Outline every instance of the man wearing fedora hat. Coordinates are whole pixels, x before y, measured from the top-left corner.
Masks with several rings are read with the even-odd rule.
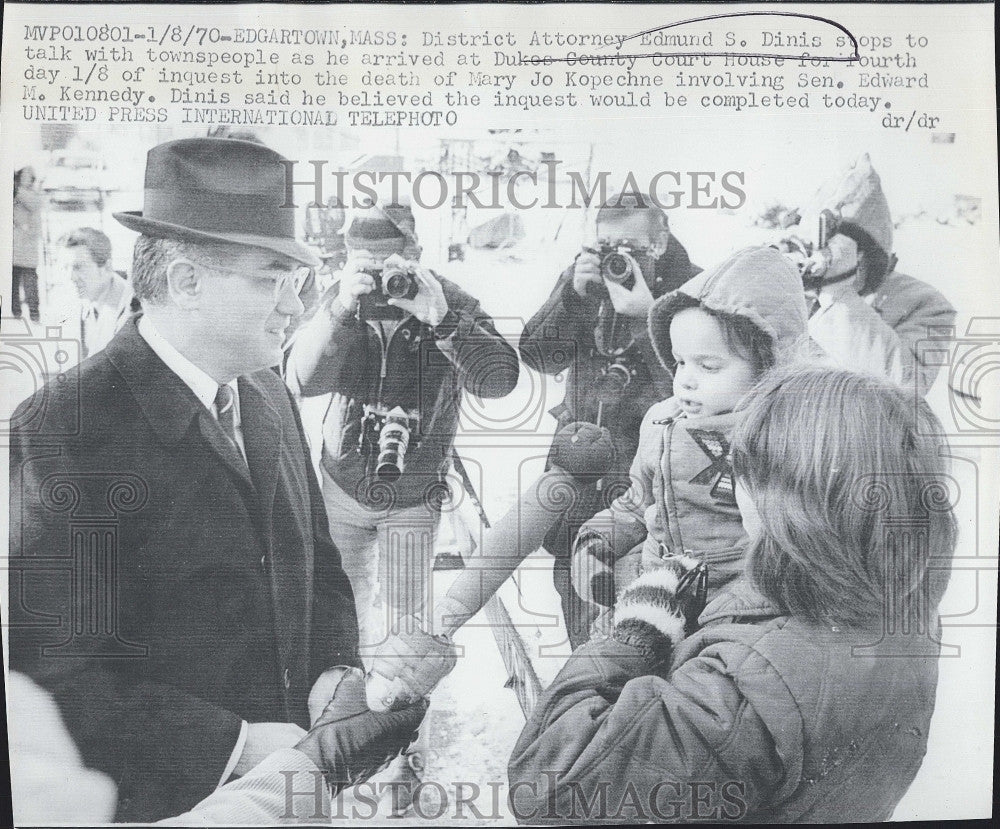
[[[86,765],[109,775],[118,786],[117,820],[145,822],[183,811],[272,751],[297,744],[310,724],[307,702],[313,681],[330,665],[359,665],[354,596],[328,532],[323,505],[294,403],[273,367],[280,363],[286,327],[303,310],[297,294],[316,257],[294,238],[294,219],[284,202],[282,157],[260,144],[225,139],[187,139],[159,145],[148,153],[143,212],[115,214],[120,223],[137,232],[132,280],[145,313],[129,321],[103,351],[82,362],[76,380],[44,387],[15,414],[11,453],[11,594],[10,663],[52,694]],[[345,721],[346,745],[356,744]],[[382,746],[390,756],[404,746]]]

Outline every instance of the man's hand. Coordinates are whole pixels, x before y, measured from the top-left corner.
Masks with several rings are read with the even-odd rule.
[[[634,276],[634,284],[632,288],[628,289],[621,285],[610,280],[604,280],[613,306],[616,312],[622,315],[635,318],[646,318],[653,303],[653,297],[649,288],[645,281],[639,264],[632,258],[632,265]]]
[[[301,727],[292,723],[280,723],[268,722],[248,724],[246,741],[241,755],[233,771],[234,776],[242,776],[255,766],[265,757],[277,750],[291,747],[301,740],[306,733]]]
[[[357,310],[360,297],[371,293],[375,287],[375,282],[373,276],[363,271],[380,268],[382,263],[365,250],[354,250],[349,253],[340,277],[340,286],[337,299],[345,311],[350,314],[354,314]]]
[[[573,272],[573,288],[580,297],[587,297],[590,284],[599,285],[603,282],[600,273],[600,259],[596,253],[585,249],[576,259]]]
[[[418,290],[416,295],[413,299],[391,298],[386,302],[414,315],[417,319],[433,328],[440,324],[448,310],[448,304],[441,284],[431,271],[414,262],[407,262],[401,256],[394,254],[385,260],[384,267],[395,266],[409,269],[414,273],[417,281]]]
[[[313,727],[295,747],[310,758],[315,765],[326,772],[334,792],[370,777],[389,762],[412,741],[427,709],[427,701],[422,699],[415,704],[399,710],[376,713],[369,710],[365,702],[364,676],[359,669],[346,669],[336,688],[335,695]]]

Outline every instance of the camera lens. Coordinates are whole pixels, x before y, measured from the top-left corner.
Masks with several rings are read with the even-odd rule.
[[[633,271],[631,263],[627,257],[620,253],[613,252],[606,255],[601,262],[601,271],[604,278],[615,283],[630,287],[627,283],[633,281]]]
[[[415,275],[407,270],[395,268],[385,270],[383,277],[384,292],[390,297],[398,299],[413,299],[417,293],[417,281]]]
[[[405,467],[405,457],[410,438],[410,430],[405,422],[394,419],[388,419],[382,428],[378,440],[379,451],[375,471],[376,475],[380,480],[391,483],[399,479]]]

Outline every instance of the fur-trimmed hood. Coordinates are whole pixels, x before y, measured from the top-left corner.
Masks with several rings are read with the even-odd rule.
[[[693,298],[714,311],[739,315],[747,318],[771,337],[778,360],[797,349],[807,336],[808,311],[801,280],[796,268],[778,251],[769,247],[751,247],[739,251],[717,266],[698,274],[675,291],[656,300],[651,308],[648,321],[650,338],[658,358],[665,367],[670,368],[672,364],[669,330],[671,319],[682,307],[687,307],[685,297]]]

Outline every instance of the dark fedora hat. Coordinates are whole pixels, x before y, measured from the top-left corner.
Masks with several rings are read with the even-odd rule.
[[[282,156],[261,144],[239,140],[216,138],[193,138],[167,142],[153,147],[147,155],[143,211],[114,213],[115,218],[127,228],[153,238],[173,238],[195,242],[221,242],[263,248],[283,254],[311,267],[319,267],[322,263],[311,249],[295,239],[294,208],[285,207],[285,168]]]

